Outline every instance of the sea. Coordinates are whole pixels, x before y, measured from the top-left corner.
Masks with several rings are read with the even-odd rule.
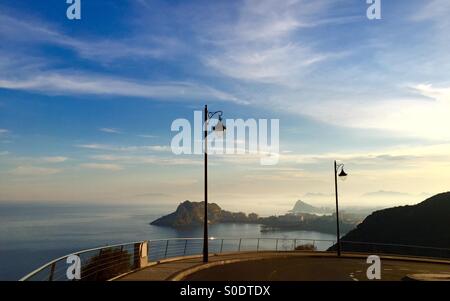
[[[172,211],[167,208],[162,208],[141,204],[114,205],[108,204],[74,204],[36,203],[0,203],[0,280],[17,280],[35,269],[56,258],[85,249],[135,241],[170,238],[203,237],[202,227],[183,229],[175,229],[150,225],[150,222]],[[240,238],[287,238],[329,240],[335,240],[335,235],[310,231],[288,231],[262,232],[259,224],[216,224],[209,226],[209,235],[213,237]],[[318,249],[326,249],[329,245],[322,245],[318,244]]]

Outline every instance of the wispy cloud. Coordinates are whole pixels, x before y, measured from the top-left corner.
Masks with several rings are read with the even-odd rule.
[[[68,157],[58,156],[54,156],[50,157],[45,157],[41,158],[42,161],[48,163],[60,163],[64,162],[68,160]]]
[[[3,136],[9,133],[10,131],[6,129],[0,129],[0,136]]]
[[[413,137],[444,140],[450,139],[450,132],[446,129],[450,128],[450,89],[448,86],[442,87],[438,87],[428,84],[418,84],[403,88],[414,95],[408,98],[398,98],[390,99],[386,97],[377,101],[369,101],[349,100],[345,102],[337,101],[325,101],[318,103],[309,102],[301,104],[301,113],[310,116],[315,119],[340,126],[386,130],[399,135],[407,135]]]
[[[22,166],[33,166],[37,164],[39,165],[44,164],[56,164],[65,162],[69,160],[69,158],[65,156],[11,156],[10,160],[13,162],[16,162]]]
[[[8,40],[9,44],[18,43],[37,43],[55,45],[73,50],[81,57],[102,62],[110,62],[113,60],[122,59],[135,60],[145,58],[162,58],[171,56],[183,47],[177,39],[167,37],[153,36],[146,34],[129,36],[125,38],[107,39],[103,38],[79,39],[65,33],[56,26],[33,16],[19,14],[14,11],[5,11],[0,13],[0,33],[4,40]]]
[[[258,83],[272,83],[284,85],[292,85],[310,71],[311,66],[328,59],[335,57],[337,55],[316,48],[305,38],[298,34],[300,30],[315,27],[332,22],[345,22],[343,18],[330,17],[325,14],[333,9],[334,1],[287,1],[283,2],[262,0],[264,1],[246,1],[239,7],[237,20],[208,27],[206,34],[215,48],[214,53],[204,56],[204,61],[206,65],[229,77]],[[347,22],[353,21],[349,17]]]
[[[102,132],[115,134],[119,134],[122,132],[118,129],[114,128],[100,128],[99,130]]]
[[[393,191],[378,190],[380,191],[370,192],[363,194],[363,197],[407,197],[412,196],[408,193]]]
[[[76,145],[77,147],[82,148],[96,150],[118,151],[119,152],[167,152],[171,151],[171,150],[170,146],[153,145],[135,146],[118,146],[103,144],[98,144],[92,143],[94,144],[86,144]]]
[[[18,166],[13,170],[9,173],[16,176],[34,176],[53,175],[62,172],[62,170],[61,169],[51,168],[32,166]]]
[[[205,85],[188,82],[144,82],[100,75],[75,73],[77,74],[51,72],[53,73],[41,73],[37,72],[33,75],[22,75],[22,78],[14,78],[6,79],[0,77],[0,88],[20,90],[26,90],[59,95],[87,95],[110,96],[124,96],[131,97],[148,98],[160,100],[173,100],[177,101],[186,100],[194,100],[199,101],[206,98],[213,100],[229,101],[244,104],[248,102],[246,101],[227,93]]]
[[[92,159],[102,161],[111,161],[116,162],[121,164],[134,165],[146,164],[166,166],[189,165],[202,165],[204,161],[197,157],[188,157],[190,158],[174,156],[169,157],[141,156],[136,155],[132,156],[127,156],[111,154],[103,154],[101,155],[96,155],[89,157]]]
[[[308,198],[324,198],[324,197],[328,198],[333,195],[328,193],[312,192],[308,192],[303,195],[303,197]]]
[[[85,164],[81,164],[80,167],[88,169],[100,170],[111,171],[118,171],[123,170],[123,167],[119,165],[115,164],[97,163],[83,163]]]
[[[445,0],[429,0],[420,7],[415,14],[412,15],[412,19],[418,21],[427,20],[431,20],[437,22],[448,22],[446,17],[450,12],[450,2]]]
[[[136,136],[139,136],[137,137],[146,138],[150,138],[148,139],[152,138],[156,138],[159,136],[154,135],[144,134],[140,134]]]
[[[173,100],[177,101],[206,99],[232,102],[244,104],[249,102],[223,90],[192,80],[173,80],[167,81],[154,79],[144,80],[129,78],[111,72],[106,75],[100,71],[96,73],[83,71],[83,67],[70,65],[63,68],[57,56],[39,55],[39,46],[49,45],[68,48],[73,50],[82,57],[91,59],[96,63],[117,60],[121,61],[140,60],[138,65],[142,65],[142,58],[160,61],[163,57],[170,56],[179,50],[179,42],[176,37],[166,36],[152,36],[146,33],[146,29],[136,30],[137,34],[125,39],[118,38],[107,40],[100,37],[94,37],[89,40],[85,40],[65,34],[55,26],[28,15],[24,16],[11,11],[0,13],[0,34],[5,42],[0,53],[0,88],[30,91],[54,95],[86,95],[135,97],[156,100]]]

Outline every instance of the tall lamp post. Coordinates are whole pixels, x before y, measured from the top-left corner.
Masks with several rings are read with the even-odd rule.
[[[341,251],[340,234],[339,219],[338,198],[338,192],[337,177],[339,176],[340,179],[345,180],[347,175],[347,174],[344,170],[344,164],[339,164],[338,165],[336,161],[334,161],[334,168],[335,186],[336,206],[336,212],[337,232],[337,255],[341,257]]]
[[[209,112],[206,104],[205,106],[204,111],[204,171],[204,230],[203,253],[203,262],[208,263],[208,215],[207,211],[208,197],[208,178],[207,174],[208,168],[207,146],[208,128],[208,121],[217,114],[218,116],[218,121],[217,125],[213,127],[213,131],[220,133],[225,131],[226,129],[222,122],[223,111]]]

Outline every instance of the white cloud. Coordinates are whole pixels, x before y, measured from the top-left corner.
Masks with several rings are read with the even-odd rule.
[[[137,137],[146,138],[150,138],[148,139],[152,138],[156,138],[159,136],[146,134],[141,134],[136,136],[139,136]]]
[[[407,197],[412,196],[408,193],[402,192],[392,191],[378,190],[380,191],[368,192],[364,194],[363,193],[363,197]]]
[[[24,17],[10,12],[10,14],[0,13],[0,35],[7,41],[11,48],[2,49],[0,56],[0,88],[33,91],[47,94],[66,95],[94,95],[121,96],[145,98],[156,98],[160,100],[196,100],[207,99],[233,102],[243,104],[248,102],[231,94],[207,85],[189,81],[142,81],[113,76],[76,71],[64,71],[56,70],[51,66],[52,58],[35,58],[28,52],[22,53],[13,45],[37,45],[41,43],[56,45],[71,48],[78,52],[81,56],[90,58],[97,62],[102,61],[108,62],[114,59],[141,59],[146,57],[158,59],[171,54],[179,49],[178,41],[173,37],[151,36],[141,30],[142,34],[128,39],[104,40],[97,38],[87,41],[78,40],[62,33],[53,26],[29,16]]]
[[[117,162],[121,164],[126,164],[135,165],[146,164],[167,166],[178,165],[203,165],[203,160],[198,156],[191,157],[187,158],[183,158],[175,156],[171,157],[165,157],[143,156],[126,156],[111,154],[103,154],[101,155],[97,155],[91,156],[92,159],[102,161],[112,161]]]
[[[147,34],[134,35],[121,39],[108,39],[102,38],[78,39],[66,34],[54,25],[29,15],[22,15],[12,11],[0,13],[0,35],[11,44],[14,43],[36,43],[56,45],[74,50],[79,56],[99,62],[104,62],[108,63],[117,59],[127,59],[131,60],[144,59],[159,59],[172,56],[182,48],[181,42],[176,39],[167,37],[151,36]]]
[[[102,144],[97,144],[93,143],[95,144],[85,144],[77,145],[77,147],[82,148],[96,150],[118,151],[121,152],[144,152],[148,151],[153,152],[170,152],[171,150],[170,146],[153,145],[141,146],[117,146]]]
[[[121,132],[121,131],[115,128],[100,128],[99,130],[106,133],[120,134]]]
[[[41,158],[43,162],[50,163],[61,163],[67,161],[68,159],[67,157],[59,156],[54,156],[50,157],[45,157]]]
[[[12,79],[0,78],[0,88],[20,90],[27,90],[51,94],[62,95],[89,95],[112,96],[121,96],[145,98],[156,98],[159,100],[169,99],[178,101],[186,99],[200,101],[204,99],[227,101],[244,104],[247,102],[227,93],[205,85],[188,82],[142,82],[129,80],[121,78],[90,74],[85,74],[41,73],[38,72],[33,75],[26,75],[19,78],[16,77]]]
[[[81,145],[76,145],[77,147],[82,148],[98,150],[107,150],[111,149],[111,146],[102,144],[83,144]]]
[[[421,21],[424,20],[432,20],[438,22],[443,21],[448,23],[447,17],[450,12],[450,2],[446,0],[427,0],[417,11],[412,17],[413,20]]]
[[[450,87],[435,87],[429,84],[419,84],[408,87],[408,90],[416,94],[416,98],[411,97],[402,99],[390,99],[387,97],[383,99],[362,101],[358,100],[337,101],[309,102],[298,104],[290,104],[289,108],[295,111],[297,107],[300,113],[324,122],[341,126],[386,130],[399,135],[429,139],[443,140],[450,139],[450,117]]]
[[[239,6],[238,17],[236,21],[220,24],[209,30],[208,37],[216,49],[213,53],[204,57],[204,62],[209,66],[227,76],[238,79],[261,83],[272,83],[284,85],[295,85],[301,77],[308,73],[312,65],[337,55],[317,50],[306,39],[302,39],[298,34],[300,29],[315,27],[330,22],[345,22],[339,18],[328,19],[324,14],[332,9],[334,3],[329,1],[270,1],[264,0],[262,1],[245,1],[243,5]],[[324,20],[319,21],[322,16]]]
[[[127,156],[121,156],[109,154],[105,154],[101,155],[95,155],[90,157],[95,160],[108,161],[121,161],[126,160],[133,157]]]
[[[123,169],[120,165],[114,164],[95,163],[84,163],[86,164],[81,164],[80,167],[88,169],[102,170],[113,171],[119,171]]]
[[[0,136],[2,136],[8,134],[10,131],[6,129],[0,129]]]
[[[288,84],[292,83],[294,78],[298,79],[299,76],[303,76],[311,65],[324,60],[330,56],[326,54],[315,53],[305,47],[292,43],[284,45],[274,46],[268,48],[256,49],[245,46],[237,46],[227,50],[223,54],[206,58],[206,63],[217,70],[226,75],[234,78],[266,83]]]
[[[60,169],[50,168],[31,166],[18,166],[18,167],[11,171],[10,173],[17,176],[34,176],[51,175],[59,173],[63,170]]]

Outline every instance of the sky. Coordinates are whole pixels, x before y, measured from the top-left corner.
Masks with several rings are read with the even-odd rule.
[[[280,159],[277,165],[263,167],[254,155],[209,156],[209,199],[230,210],[255,211],[261,214],[278,214],[290,209],[298,199],[317,205],[330,206],[334,204],[333,160],[344,163],[348,179],[338,185],[342,206],[391,206],[417,203],[434,194],[448,190],[450,179],[450,19],[450,2],[446,0],[381,0],[381,20],[370,20],[365,16],[368,5],[365,0],[209,1],[81,0],[81,21],[66,18],[66,0],[30,1],[1,0],[0,6],[0,201],[7,202],[147,203],[151,206],[175,204],[187,200],[203,201],[203,157],[199,155],[174,155],[169,147],[174,134],[170,126],[176,118],[193,119],[195,110],[202,110],[206,103],[212,111],[222,110],[226,119],[280,119]]]

